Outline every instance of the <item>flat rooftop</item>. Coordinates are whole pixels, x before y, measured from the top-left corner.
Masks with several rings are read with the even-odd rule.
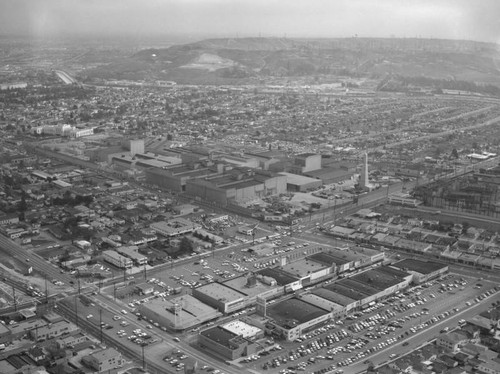
[[[345,307],[355,302],[357,300],[325,288],[320,288],[312,291],[312,295],[313,294],[340,306]]]
[[[204,336],[217,343],[229,348],[233,348],[231,341],[239,336],[234,333],[219,326],[214,327],[200,332],[200,334]]]
[[[367,296],[367,294],[358,290],[351,288],[347,285],[344,285],[338,282],[328,285],[325,289],[332,292],[333,293],[344,296],[348,299],[356,301],[359,301],[363,299]]]
[[[4,360],[0,360],[0,372],[2,373],[6,373],[15,372],[15,371],[17,368],[10,364],[7,359],[2,359]]]
[[[329,313],[329,311],[318,307],[297,298],[292,298],[277,303],[267,307],[267,316],[271,318],[279,325],[286,328],[292,328],[298,324],[302,324]]]
[[[291,173],[283,172],[278,173],[287,177],[287,184],[298,185],[298,186],[305,185],[312,183],[322,183],[322,181],[318,179],[300,175]]]
[[[350,248],[348,248],[344,250],[338,249],[331,249],[327,252],[332,256],[343,259],[347,261],[357,261],[369,257],[366,255],[364,255],[362,249]]]
[[[429,274],[433,272],[437,271],[447,266],[436,262],[428,261],[424,261],[413,259],[405,259],[393,264],[393,266],[402,269],[406,269],[409,271],[413,271],[422,274]]]
[[[217,310],[189,295],[184,295],[170,300],[164,300],[160,298],[152,300],[140,306],[139,310],[149,310],[173,322],[175,321],[175,316],[173,310],[174,304],[180,304],[182,307],[179,317],[177,320],[178,324],[175,329],[184,329],[207,321],[221,315]]]
[[[319,252],[312,255],[307,257],[307,258],[311,260],[325,265],[326,266],[332,266],[332,264],[338,265],[342,265],[346,263],[347,263],[351,262],[345,258],[340,258],[329,253],[323,252]]]
[[[366,297],[374,295],[380,292],[382,290],[380,289],[375,287],[370,284],[366,283],[363,283],[356,280],[352,277],[350,278],[346,278],[341,280],[337,282],[343,286],[353,290],[362,294],[366,295]]]
[[[378,268],[369,270],[355,275],[351,277],[351,279],[362,284],[372,287],[380,291],[388,288],[398,284],[404,281],[406,277],[410,276],[410,274],[392,268],[384,267],[380,267]],[[341,283],[348,279],[345,279],[339,282]]]
[[[298,280],[299,278],[277,267],[273,268],[267,268],[259,270],[256,273],[261,275],[270,277],[276,280],[277,284],[281,286],[283,286],[294,282]]]
[[[214,299],[221,300],[226,302],[230,302],[238,300],[245,297],[245,294],[235,289],[220,283],[214,282],[196,288],[196,291],[204,294]]]
[[[271,286],[264,284],[259,281],[257,281],[255,286],[251,287],[247,286],[247,276],[242,276],[240,277],[234,278],[227,281],[222,282],[225,286],[238,290],[246,296],[251,297],[256,296],[275,288]]]
[[[263,182],[255,180],[248,180],[246,181],[234,181],[234,183],[229,184],[222,186],[218,186],[219,188],[224,189],[233,189],[231,188],[240,189],[256,186],[262,184]]]
[[[307,259],[302,259],[288,264],[282,267],[284,271],[289,273],[294,276],[301,278],[308,276],[310,274],[329,267],[315,261],[312,261]]]
[[[239,320],[235,320],[220,326],[224,329],[236,335],[241,336],[245,338],[249,338],[253,337],[263,331],[259,328],[251,325]]]
[[[333,167],[327,167],[320,169],[307,172],[303,174],[310,176],[314,178],[336,178],[344,176],[346,177],[350,175],[354,174],[354,171],[350,171]]]
[[[304,301],[316,306],[322,309],[328,310],[330,311],[343,309],[343,306],[342,306],[338,304],[333,301],[329,300],[318,295],[313,293],[307,293],[301,295],[301,299]]]

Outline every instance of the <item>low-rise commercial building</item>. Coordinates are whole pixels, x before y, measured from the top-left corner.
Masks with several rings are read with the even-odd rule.
[[[255,342],[247,338],[221,326],[217,326],[200,332],[198,341],[199,347],[227,360],[233,360],[241,357],[250,355],[256,352],[256,346]]]
[[[247,305],[247,299],[245,294],[237,290],[217,282],[213,282],[193,289],[192,296],[209,305],[223,313],[231,313],[243,308]]]
[[[78,327],[71,323],[67,321],[63,320],[55,323],[50,323],[46,325],[30,330],[29,334],[31,338],[37,341],[42,341],[56,337],[62,336],[78,330]]]
[[[182,218],[175,218],[168,221],[163,221],[152,223],[149,227],[154,230],[159,234],[165,237],[172,237],[190,233],[196,230],[201,229],[201,225],[192,222],[186,219]]]
[[[109,348],[96,352],[82,358],[82,362],[88,367],[99,372],[99,373],[104,372],[121,367],[124,362],[121,353],[113,348]]]
[[[106,250],[102,252],[104,260],[117,267],[124,269],[128,269],[132,268],[133,264],[132,260],[120,254],[113,250]]]
[[[143,265],[147,263],[148,258],[138,252],[138,247],[136,246],[123,246],[115,248],[115,251],[120,254],[131,259],[133,261],[135,265]]]
[[[448,265],[443,265],[445,264],[429,261],[425,261],[413,259],[405,259],[396,263],[391,266],[412,274],[412,281],[417,284],[424,283],[431,279],[436,278],[442,275],[447,273],[449,269]]]
[[[195,298],[189,295],[184,295],[170,300],[154,299],[147,303],[141,304],[138,309],[142,318],[153,324],[157,325],[161,328],[165,328],[171,331],[181,331],[189,329],[221,316],[222,314],[212,307],[201,302]]]

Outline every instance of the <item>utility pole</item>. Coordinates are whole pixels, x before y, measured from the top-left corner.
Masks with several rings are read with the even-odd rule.
[[[47,276],[46,273],[44,277],[45,287],[45,299],[47,305],[48,303],[48,289],[47,280]]]
[[[80,278],[80,270],[78,270],[78,276],[77,280],[78,286],[78,293],[80,296],[81,291]]]
[[[14,308],[16,312],[17,310],[17,302],[15,292],[15,288],[13,284],[12,286],[13,297],[14,303]]]
[[[102,322],[102,308],[100,308],[99,311],[100,330],[100,341],[102,345],[103,342],[103,334],[102,327],[103,329]]]
[[[144,371],[145,369],[145,360],[144,351],[144,347],[145,346],[141,345],[142,351],[142,367]]]
[[[77,298],[78,298],[77,296],[74,297],[75,303],[75,323],[77,327],[78,325],[78,321],[79,323],[78,316]]]

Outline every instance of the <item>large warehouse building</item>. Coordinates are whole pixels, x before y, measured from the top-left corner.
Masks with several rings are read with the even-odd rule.
[[[208,201],[224,205],[231,201],[242,202],[256,198],[285,193],[287,188],[287,177],[273,172],[245,167],[237,167],[226,162],[205,160],[195,163],[175,165],[171,167],[158,168],[154,167],[145,170],[146,182],[177,192],[185,192],[190,195]]]
[[[291,173],[281,172],[280,175],[286,176],[287,180],[287,190],[291,192],[303,192],[321,187],[324,184],[321,180],[300,175]]]

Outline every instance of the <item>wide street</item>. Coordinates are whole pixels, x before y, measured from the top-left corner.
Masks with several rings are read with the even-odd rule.
[[[61,281],[65,284],[68,285],[72,278],[69,274],[63,273],[51,264],[46,261],[35,254],[27,250],[11,240],[0,234],[0,250],[4,255],[15,259],[26,264],[26,267],[31,267],[38,272],[47,278],[50,283],[53,279]]]

